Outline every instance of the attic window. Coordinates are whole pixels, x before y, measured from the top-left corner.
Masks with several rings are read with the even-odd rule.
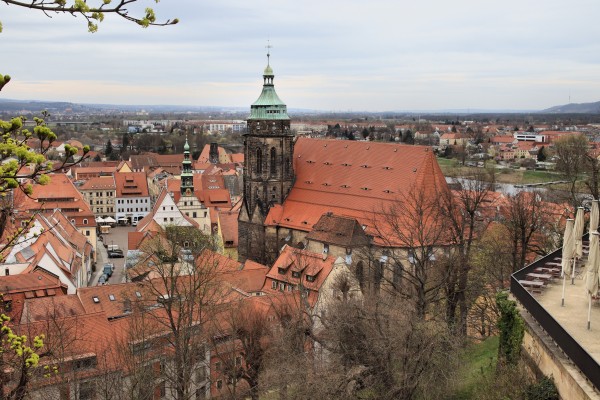
[[[391,170],[392,168],[393,167],[385,166],[382,168],[386,170]]]
[[[99,303],[100,301],[99,297],[95,296],[92,297],[94,303]]]
[[[351,166],[351,164],[347,163],[344,163],[340,165],[344,166]]]
[[[417,172],[417,168],[413,168],[413,172]]]
[[[391,190],[387,189],[382,192],[386,193],[393,193]]]
[[[369,150],[370,148],[370,146],[368,146],[367,145],[366,150]]]
[[[397,148],[396,149],[395,147],[394,152],[397,152]]]
[[[349,188],[350,186],[345,184],[340,186],[343,188]]]
[[[313,181],[308,180],[306,181],[305,182],[305,183],[310,184],[314,183],[313,182]]]
[[[115,296],[113,294],[109,294],[109,296],[108,296],[110,301],[115,301]]]
[[[314,163],[316,162],[312,160],[308,160],[305,162],[310,163]]]
[[[314,282],[315,280],[315,276],[311,275],[306,275],[306,280],[309,282]]]
[[[284,268],[279,267],[278,269],[278,273],[284,275],[286,273],[286,269]]]
[[[324,183],[321,185],[326,186],[330,186],[332,185],[328,183]]]
[[[292,277],[295,278],[300,278],[300,272],[298,271],[292,271]]]
[[[327,161],[323,163],[325,164],[323,165],[332,165],[332,163]]]
[[[287,222],[291,221],[290,220],[290,218],[285,218],[284,220]]]
[[[368,187],[361,187],[361,190],[367,191],[370,190]]]
[[[302,224],[307,225],[308,225],[308,222],[306,221],[302,221]]]
[[[361,165],[361,168],[368,168],[370,167],[366,164]]]

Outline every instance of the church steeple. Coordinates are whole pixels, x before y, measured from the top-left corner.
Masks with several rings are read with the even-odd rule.
[[[273,81],[274,77],[273,69],[270,65],[270,50],[267,54],[268,62],[263,74],[263,88],[259,97],[251,106],[251,113],[247,121],[256,120],[288,120],[290,119],[287,113],[287,106],[278,96],[275,90]],[[266,47],[270,49],[270,45]]]
[[[184,159],[182,163],[181,184],[181,194],[184,196],[190,196],[194,193],[193,180],[193,176],[190,155],[190,145],[189,147],[187,136],[186,137],[186,141],[184,147]]]
[[[272,206],[282,204],[290,191],[294,180],[294,174],[292,166],[294,143],[294,136],[290,128],[290,118],[287,113],[287,106],[278,96],[273,85],[274,75],[270,62],[270,50],[267,54],[268,61],[263,73],[263,85],[261,95],[251,106],[251,111],[247,121],[247,132],[244,136],[245,155],[244,178],[244,201],[238,222],[239,235],[238,254],[240,261],[250,259],[268,265],[276,258],[276,251],[266,250],[265,220]]]

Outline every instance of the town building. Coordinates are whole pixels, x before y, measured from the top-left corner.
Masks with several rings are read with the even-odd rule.
[[[78,189],[83,195],[96,217],[111,217],[116,218],[115,200],[116,188],[115,180],[113,176],[101,176],[86,180]]]
[[[152,207],[145,172],[116,172],[114,176],[116,187],[115,206],[116,204],[116,218],[118,222],[129,223],[137,222],[149,213]]]
[[[26,227],[31,217],[38,213],[52,213],[56,210],[60,210],[65,216],[92,245],[94,249],[93,257],[95,261],[97,237],[96,228],[97,225],[94,214],[81,194],[65,174],[57,173],[49,175],[51,181],[46,185],[32,185],[32,195],[27,195],[19,190],[14,192],[14,198],[13,205],[15,222],[20,225]]]

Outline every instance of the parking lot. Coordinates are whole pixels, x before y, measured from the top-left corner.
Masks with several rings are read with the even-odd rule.
[[[124,268],[125,258],[109,258],[107,249],[104,245],[118,246],[119,249],[123,250],[123,253],[126,257],[128,244],[128,232],[134,231],[136,227],[128,226],[118,226],[114,228],[111,228],[110,233],[101,235],[102,239],[99,238],[97,248],[96,272],[94,272],[88,286],[97,285],[98,280],[102,274],[102,270],[105,263],[113,263],[115,267],[113,274],[108,280],[107,284],[121,283],[126,281],[125,266]]]

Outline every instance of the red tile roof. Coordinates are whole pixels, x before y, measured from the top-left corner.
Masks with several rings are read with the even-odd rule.
[[[79,187],[79,190],[98,190],[115,189],[116,187],[115,181],[113,176],[103,176],[99,177],[94,177],[89,179],[84,182],[84,184]]]
[[[296,181],[283,205],[272,207],[265,221],[266,225],[277,225],[304,231],[310,231],[324,213],[330,212],[339,216],[355,218],[361,225],[365,225],[367,233],[377,236],[373,228],[373,222],[384,208],[394,203],[401,195],[405,195],[415,188],[423,189],[429,198],[435,198],[437,192],[448,190],[446,182],[433,153],[429,147],[382,143],[299,138],[296,144],[294,154],[294,166],[296,173]]]
[[[148,186],[145,172],[118,172],[114,174],[115,181],[117,188],[117,197],[145,197],[149,196]]]

